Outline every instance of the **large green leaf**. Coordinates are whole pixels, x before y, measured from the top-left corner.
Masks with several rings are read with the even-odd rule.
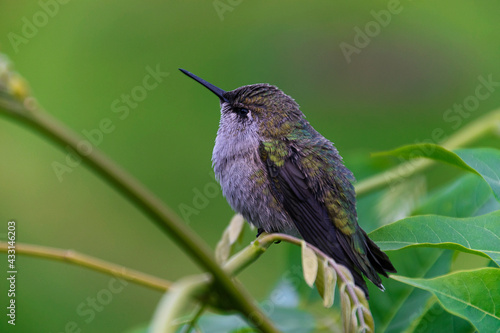
[[[478,149],[464,149],[456,150],[457,155],[471,167],[475,169],[485,180],[491,187],[498,201],[500,201],[500,150],[489,148],[482,148]]]
[[[500,201],[496,200],[494,196],[492,195],[491,195],[488,201],[476,211],[474,215],[478,216],[479,215],[489,214],[489,213],[500,210]]]
[[[427,308],[426,305],[430,297],[432,297],[427,291],[417,288],[413,288],[405,297],[401,297],[399,301],[391,305],[390,311],[394,311],[392,316],[386,327],[376,326],[376,329],[380,329],[379,332],[390,333],[399,333],[404,331],[415,319],[423,316]],[[441,253],[439,257],[427,271],[425,274],[417,276],[424,278],[432,278],[449,273],[451,262],[454,252],[454,251],[431,249],[426,250],[434,250],[436,254]],[[420,265],[423,263],[412,256],[410,261],[407,256],[406,260]],[[408,285],[392,280],[395,284],[406,287],[410,287]],[[388,295],[393,293],[393,289],[388,289],[387,291]],[[399,267],[397,267],[399,273]]]
[[[456,153],[434,144],[426,143],[416,144],[403,146],[391,151],[375,153],[373,156],[398,156],[408,159],[424,157],[447,163],[453,165],[470,172],[478,174],[486,181],[493,191],[498,201],[500,201],[500,150],[491,148],[484,148],[462,149],[456,150]]]
[[[374,318],[376,332],[383,332],[398,333],[402,331],[401,327],[408,327],[409,321],[400,320],[405,316],[400,312],[406,312],[409,317],[411,314],[405,304],[409,299],[415,300],[411,295],[416,288],[399,282],[393,279],[387,279],[382,277],[385,292],[380,291],[374,284],[368,282],[368,286],[370,297],[370,309]],[[427,278],[434,277],[438,274],[446,274],[449,270],[449,262],[442,271],[440,267],[435,267],[435,264],[440,261],[443,250],[432,248],[417,248],[404,249],[388,253],[393,264],[401,275],[408,276],[425,277]],[[424,297],[422,302],[416,301],[414,306],[423,308],[428,297]],[[426,296],[424,291],[418,290],[420,295]]]
[[[499,286],[500,276],[500,269],[496,268],[484,268],[475,270],[458,272],[431,279],[417,279],[394,275],[392,278],[412,286],[432,292],[438,299],[444,309],[451,313],[468,320],[481,332],[496,332],[500,325],[500,290]]]
[[[370,233],[370,238],[372,238],[382,250],[386,251],[391,250],[396,250],[407,247],[436,247],[455,250],[480,255],[484,257],[490,258],[500,265],[500,210],[492,213],[480,216],[467,218],[455,218],[443,216],[431,215],[423,215],[406,218],[380,228]]]
[[[444,332],[463,333],[472,333],[476,331],[470,322],[452,314],[444,310],[443,308],[434,295],[429,301],[421,316],[417,318],[405,332],[406,333],[417,333],[421,332],[430,333],[440,333]],[[423,290],[415,289],[424,292]]]
[[[490,187],[485,182],[482,178],[474,174],[469,173],[442,187],[431,193],[413,210],[411,215],[434,214],[455,217],[469,217],[476,214],[480,208],[484,206],[492,196]]]
[[[438,145],[430,143],[422,143],[418,144],[413,144],[400,147],[390,151],[379,152],[372,154],[373,157],[394,156],[410,159],[423,157],[432,159],[447,163],[458,167],[470,172],[477,173],[476,171],[465,162],[456,154]]]

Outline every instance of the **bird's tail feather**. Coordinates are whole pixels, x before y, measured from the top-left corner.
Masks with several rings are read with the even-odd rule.
[[[387,272],[395,273],[397,272],[387,255],[368,237],[364,230],[361,230],[365,239],[366,249],[366,253],[371,265],[375,271],[381,274],[386,277],[388,277]],[[373,282],[381,289],[384,289],[380,282],[380,279],[374,271],[373,273],[374,276],[367,275],[368,278]]]

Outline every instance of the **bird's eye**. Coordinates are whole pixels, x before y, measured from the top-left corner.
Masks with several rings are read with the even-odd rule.
[[[234,108],[234,112],[238,114],[238,115],[243,117],[247,115],[249,112],[250,111],[246,108],[244,108],[236,107],[238,108]]]

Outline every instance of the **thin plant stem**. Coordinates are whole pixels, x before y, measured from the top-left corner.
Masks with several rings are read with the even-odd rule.
[[[107,274],[138,284],[164,292],[168,290],[172,283],[169,281],[135,270],[131,269],[90,256],[79,253],[74,251],[36,245],[16,243],[15,249],[16,254],[20,254],[49,259],[66,262],[79,266],[84,267]],[[8,243],[1,241],[0,244],[0,252],[8,252]]]
[[[187,327],[185,332],[183,333],[189,333],[194,329],[196,328],[197,323],[199,319],[206,309],[206,303],[203,303],[196,312],[192,319],[190,321],[188,326]]]

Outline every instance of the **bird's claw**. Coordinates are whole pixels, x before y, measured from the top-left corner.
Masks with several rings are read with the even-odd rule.
[[[261,234],[265,232],[266,231],[262,228],[258,228],[258,232],[256,236],[257,239]],[[280,240],[276,240],[278,241],[274,241],[274,244],[278,244],[282,241]]]

